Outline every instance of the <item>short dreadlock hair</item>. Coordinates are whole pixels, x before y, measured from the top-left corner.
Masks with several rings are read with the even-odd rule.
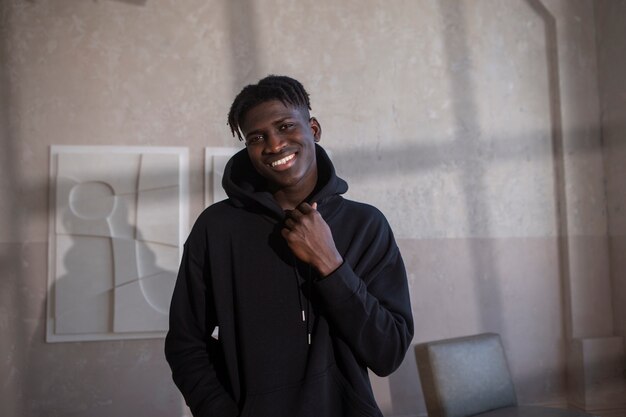
[[[245,86],[236,97],[231,106],[228,116],[228,122],[233,136],[237,136],[240,141],[243,140],[241,129],[241,125],[247,112],[252,108],[261,103],[273,100],[280,100],[286,107],[304,108],[306,111],[311,110],[309,95],[300,82],[287,76],[270,75],[260,80],[257,84],[252,84]]]

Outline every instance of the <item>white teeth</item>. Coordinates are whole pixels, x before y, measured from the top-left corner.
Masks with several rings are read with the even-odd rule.
[[[292,159],[294,158],[295,154],[291,154],[281,159],[271,163],[271,167],[275,167],[286,163]]]

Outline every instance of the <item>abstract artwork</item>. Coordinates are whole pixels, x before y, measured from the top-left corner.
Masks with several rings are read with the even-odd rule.
[[[206,147],[205,152],[205,207],[227,198],[226,194],[222,187],[223,172],[228,161],[234,154],[241,150],[241,148],[217,147]]]
[[[51,146],[51,173],[47,331],[47,342],[163,337],[168,327],[168,311],[184,240],[188,231],[188,151],[184,148],[162,147]]]

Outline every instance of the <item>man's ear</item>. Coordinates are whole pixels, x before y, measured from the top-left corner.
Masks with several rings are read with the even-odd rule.
[[[321,140],[321,136],[322,130],[321,125],[318,120],[314,117],[311,117],[309,121],[310,127],[313,133],[314,138],[315,142],[319,142]]]

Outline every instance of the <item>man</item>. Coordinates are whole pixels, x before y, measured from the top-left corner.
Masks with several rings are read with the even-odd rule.
[[[376,208],[341,198],[348,185],[336,175],[331,161],[319,145],[321,125],[310,113],[309,95],[298,81],[284,76],[270,76],[244,88],[234,100],[227,120],[234,135],[245,141],[246,148],[235,155],[225,167],[223,186],[229,198],[207,208],[198,218],[187,241],[171,305],[170,328],[164,349],[175,381],[195,416],[209,417],[321,417],[382,416],[374,400],[366,368],[384,377],[398,368],[414,335],[405,269],[388,223]],[[218,339],[210,337],[216,326],[220,327]]]

